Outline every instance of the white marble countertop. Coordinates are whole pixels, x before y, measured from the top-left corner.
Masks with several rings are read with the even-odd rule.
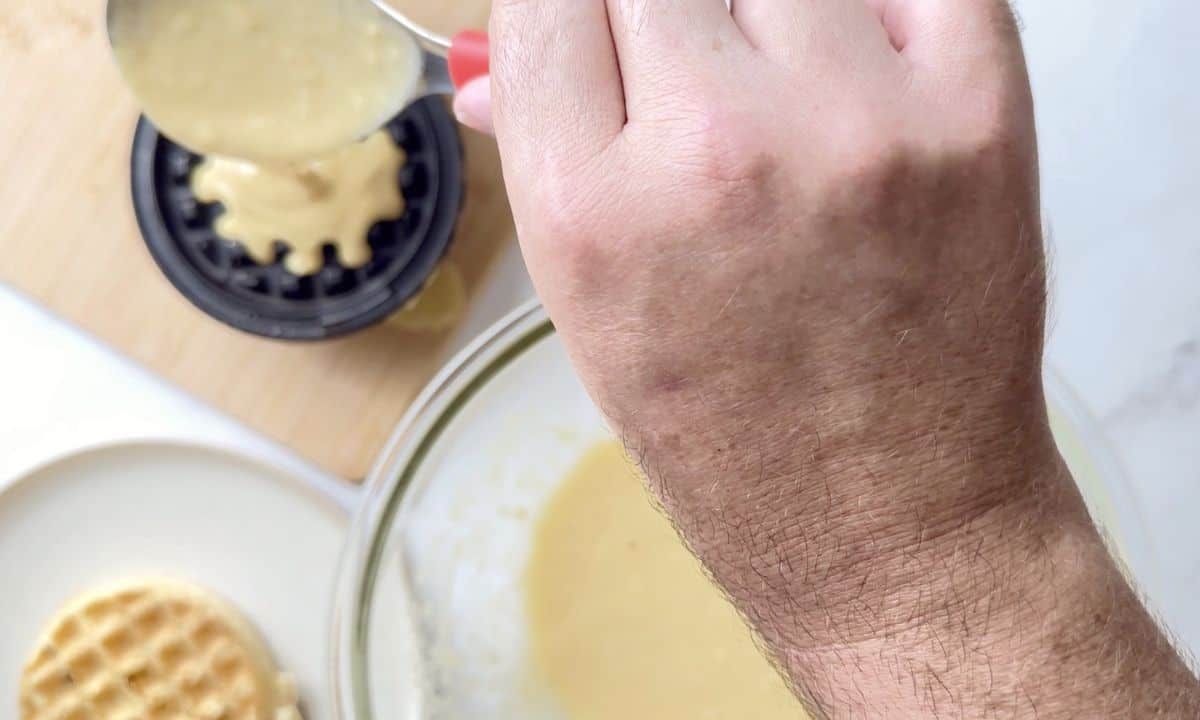
[[[1039,3],[1019,1],[1038,105],[1047,225],[1052,230],[1054,299],[1049,358],[1091,407],[1129,471],[1160,566],[1152,600],[1184,644],[1200,651],[1200,615],[1193,600],[1200,586],[1200,386],[1200,133],[1200,61],[1194,52],[1200,7],[1187,0],[1145,0],[1139,3],[1074,0]],[[0,476],[5,478],[70,449],[118,438],[170,437],[198,440],[250,452],[334,488],[337,480],[134,366],[0,285],[0,324],[5,336],[0,361]],[[503,262],[456,344],[462,344],[532,293],[515,249]],[[341,491],[345,506],[354,506],[353,491]]]
[[[1153,602],[1186,645],[1200,650],[1200,614],[1193,599],[1200,590],[1200,385],[1200,136],[1200,59],[1196,54],[1200,7],[1189,0],[1149,0],[1132,4],[1091,0],[1059,0],[1047,3],[1019,0],[1038,110],[1045,211],[1052,249],[1053,298],[1049,358],[1088,403],[1130,473],[1158,559],[1160,587],[1153,589]]]

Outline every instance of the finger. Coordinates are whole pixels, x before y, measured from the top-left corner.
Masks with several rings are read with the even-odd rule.
[[[943,80],[983,87],[1025,77],[1025,66],[1017,22],[1007,0],[868,0],[880,15],[894,46],[911,62],[918,73],[924,72]]]
[[[748,46],[730,13],[726,0],[607,0],[608,11],[623,80],[629,118],[633,121],[641,108],[658,105],[675,94],[681,84],[701,73],[706,74],[732,50]]]
[[[867,58],[884,60],[894,53],[877,15],[861,0],[735,0],[733,7],[736,21],[751,44],[790,66],[810,64],[813,58]]]
[[[454,99],[454,112],[459,121],[468,127],[485,134],[494,134],[491,104],[491,82],[489,77],[485,76],[470,81],[457,92]]]
[[[626,119],[620,72],[607,19],[605,0],[495,0],[491,17],[491,84],[492,117],[507,172],[539,172],[544,158],[588,158],[594,156],[620,133]],[[519,182],[529,178],[510,178]]]

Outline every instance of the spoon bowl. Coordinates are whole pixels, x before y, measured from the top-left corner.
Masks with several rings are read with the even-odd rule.
[[[381,0],[303,0],[295,12],[282,0],[241,2],[205,0],[108,0],[105,11],[109,42],[119,70],[150,119],[166,133],[198,153],[236,157],[262,163],[295,162],[320,157],[374,132],[412,101],[430,95],[449,95],[471,78],[487,72],[487,36],[468,32],[448,41],[425,30]]]

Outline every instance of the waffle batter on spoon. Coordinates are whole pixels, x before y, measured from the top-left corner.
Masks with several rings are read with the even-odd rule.
[[[343,266],[362,267],[371,257],[366,234],[375,222],[400,218],[405,204],[396,180],[406,156],[379,127],[409,99],[417,83],[421,62],[416,42],[366,0],[110,0],[110,32],[116,60],[150,117],[166,134],[208,157],[192,176],[196,198],[225,208],[215,224],[219,235],[242,244],[258,263],[274,262],[276,241],[291,247],[284,264],[295,275],[308,275],[323,267],[322,246],[333,245]],[[365,142],[356,141],[374,131]]]
[[[169,136],[196,152],[270,163],[302,161],[327,155],[376,130],[409,100],[418,82],[421,63],[419,48],[405,30],[387,18],[367,0],[109,0],[110,35],[118,65],[152,121]]]

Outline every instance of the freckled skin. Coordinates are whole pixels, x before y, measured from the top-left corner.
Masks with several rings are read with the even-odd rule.
[[[1040,376],[1046,308],[1046,273],[1031,92],[1013,14],[1001,0],[743,0],[730,16],[722,0],[498,0],[493,11],[491,109],[523,250],[536,285],[590,393],[620,433],[686,540],[764,639],[817,718],[1194,718],[1200,716],[1200,688],[1108,556],[1050,436]]]

